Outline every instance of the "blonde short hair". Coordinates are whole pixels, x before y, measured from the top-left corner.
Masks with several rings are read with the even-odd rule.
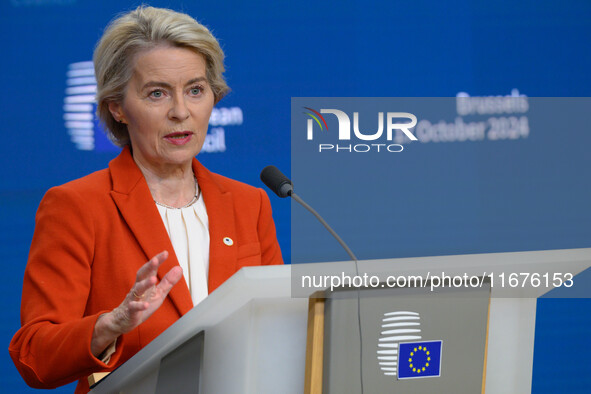
[[[206,76],[213,91],[215,104],[228,93],[229,89],[223,76],[224,68],[224,54],[217,40],[207,28],[188,15],[167,9],[142,6],[120,16],[110,22],[95,49],[93,58],[97,85],[97,115],[106,127],[109,138],[120,147],[130,143],[129,135],[126,124],[116,122],[108,108],[108,102],[123,102],[125,89],[132,76],[134,59],[138,52],[164,44],[191,49],[205,57],[206,63]]]

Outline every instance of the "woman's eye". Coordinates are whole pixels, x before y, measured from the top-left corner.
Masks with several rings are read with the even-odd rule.
[[[155,90],[150,93],[151,96],[155,98],[161,98],[163,96],[163,92],[159,90]]]
[[[190,89],[190,93],[193,95],[198,95],[201,93],[202,89],[199,87],[195,87]]]

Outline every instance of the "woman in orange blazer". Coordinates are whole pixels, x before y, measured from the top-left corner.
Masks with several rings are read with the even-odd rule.
[[[78,380],[77,393],[88,392],[87,376],[94,372],[112,370],[127,360],[194,306],[190,279],[184,280],[177,253],[188,253],[182,247],[174,246],[158,209],[174,210],[204,204],[207,212],[207,232],[209,237],[207,291],[211,292],[243,266],[282,264],[269,201],[264,191],[210,172],[194,158],[203,144],[212,107],[228,90],[222,77],[223,55],[214,37],[191,17],[168,10],[140,7],[112,22],[95,50],[95,71],[97,76],[99,113],[114,140],[124,147],[121,154],[106,169],[49,190],[41,202],[36,219],[36,226],[25,274],[21,312],[22,327],[12,339],[9,350],[14,362],[27,384],[40,388],[51,388]],[[193,261],[189,261],[189,269],[196,269]]]

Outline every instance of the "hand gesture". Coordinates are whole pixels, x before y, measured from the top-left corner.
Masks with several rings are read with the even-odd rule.
[[[158,284],[157,272],[159,267],[168,257],[168,251],[163,251],[151,259],[138,270],[135,283],[121,304],[112,311],[101,316],[96,322],[91,343],[91,352],[96,356],[102,353],[117,337],[134,329],[150,317],[161,305],[172,288],[182,277],[182,269],[178,266],[171,269]]]

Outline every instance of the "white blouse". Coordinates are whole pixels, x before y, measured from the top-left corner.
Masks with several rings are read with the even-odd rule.
[[[209,263],[209,228],[207,211],[202,197],[199,193],[198,200],[190,206],[181,208],[169,208],[156,204],[157,207],[169,236],[180,265],[183,270],[183,275],[191,293],[193,305],[197,304],[208,296],[208,287],[207,283]]]

